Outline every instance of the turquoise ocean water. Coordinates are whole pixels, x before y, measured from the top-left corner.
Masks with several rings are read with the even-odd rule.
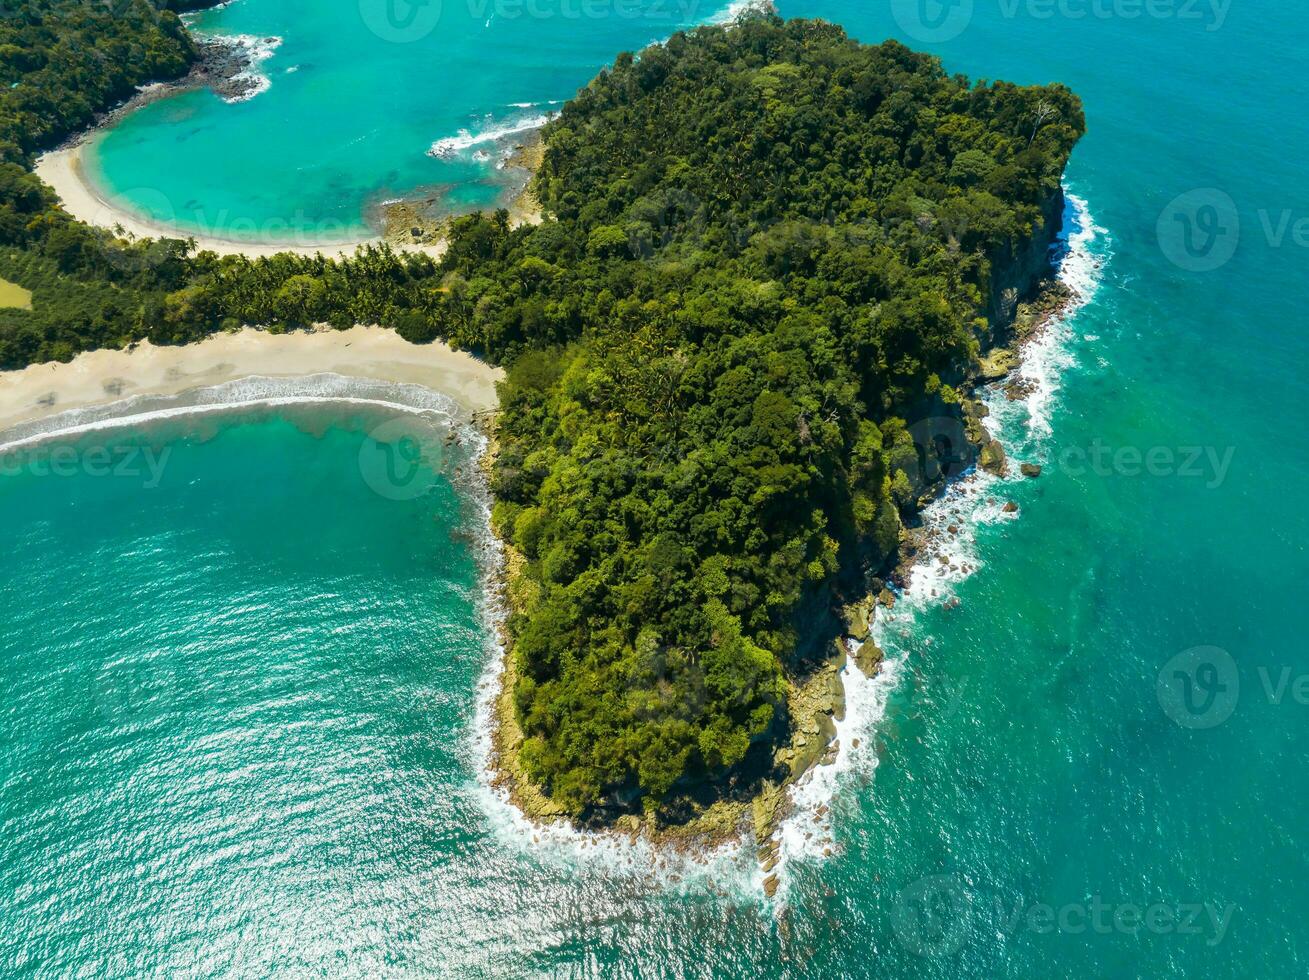
[[[202,416],[77,436],[57,468],[53,450],[2,473],[0,683],[0,964],[10,974],[231,972],[244,975],[1021,976],[1297,976],[1306,973],[1305,753],[1309,726],[1301,603],[1306,579],[1306,263],[1302,70],[1309,29],[1294,5],[1234,0],[1231,6],[960,0],[951,6],[782,1],[782,13],[835,19],[863,41],[896,36],[972,76],[1069,83],[1085,100],[1090,131],[1069,165],[1068,187],[1081,203],[1065,273],[1086,301],[1027,361],[1035,392],[1022,403],[992,394],[993,422],[1015,458],[1045,465],[1040,479],[971,485],[933,511],[932,521],[954,524],[945,564],[919,577],[879,629],[892,659],[880,682],[853,686],[842,759],[803,794],[810,807],[786,827],[780,901],[765,902],[749,860],[728,853],[653,869],[650,854],[524,830],[477,778],[488,658],[478,620],[477,506],[462,482],[467,452],[402,414],[381,445],[367,435],[390,416],[344,404]],[[530,57],[504,49],[478,57],[475,72],[447,59],[391,95],[393,115],[420,121],[435,101],[448,116],[415,128],[418,149],[507,102],[562,98],[613,51],[661,34],[658,28],[538,20]],[[239,106],[204,110],[207,127],[228,113],[274,112],[298,36],[327,38],[326,11],[245,0],[210,17],[267,18],[257,30],[282,36],[268,91]],[[275,177],[222,157],[243,178],[220,189],[230,202],[253,201]],[[180,133],[160,109],[123,135],[171,147]],[[104,477],[97,445],[117,460],[140,447],[138,473]],[[420,475],[421,496],[393,490],[395,466]],[[365,164],[341,177],[355,190],[374,186],[378,174]],[[499,71],[519,81],[482,98]],[[352,111],[343,91],[323,116]]]

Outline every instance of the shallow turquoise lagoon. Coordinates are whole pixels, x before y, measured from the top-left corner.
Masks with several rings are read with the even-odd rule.
[[[160,483],[20,470],[0,475],[3,680],[0,684],[0,959],[11,973],[227,970],[247,974],[579,976],[1299,976],[1306,971],[1305,765],[1309,711],[1294,681],[1309,672],[1302,622],[1306,543],[1307,253],[1289,229],[1308,215],[1301,81],[1309,28],[1294,4],[1053,5],[966,0],[951,6],[782,1],[782,13],[835,19],[864,41],[896,36],[970,75],[1068,83],[1084,97],[1091,131],[1073,157],[1067,182],[1090,216],[1067,270],[1090,299],[1029,365],[1039,391],[1028,405],[992,398],[997,423],[1015,458],[1044,464],[1041,478],[980,487],[935,514],[962,525],[953,556],[973,574],[921,579],[882,630],[893,659],[883,684],[860,692],[862,749],[837,777],[830,820],[790,825],[781,903],[765,903],[747,860],[651,871],[649,856],[531,837],[478,782],[477,688],[489,661],[477,612],[476,513],[449,457],[433,460],[430,492],[400,500],[373,492],[359,465],[368,427],[324,408],[308,419],[269,414],[82,439],[173,447]],[[314,97],[307,89],[396,49],[359,47],[344,64],[294,51],[325,44],[338,11],[245,0],[212,16],[286,39],[266,65],[273,87],[238,107],[194,98],[196,139],[212,140],[175,179],[214,181],[175,191],[247,214],[335,199],[346,209],[377,187],[439,181],[425,147],[515,103],[563,98],[613,51],[665,33],[646,24],[564,30],[548,19],[516,25],[521,47],[468,48],[467,62],[433,62],[390,96],[385,132],[316,171],[319,152],[278,156],[307,175],[297,181],[250,171],[251,150],[223,149],[223,118],[277,117],[280,91],[339,119],[357,111],[335,85]],[[112,137],[103,154],[114,185],[184,133],[165,102]],[[288,148],[328,137],[313,124],[277,137]],[[1005,499],[1021,505],[1016,521],[997,513]],[[338,170],[350,194],[324,191]],[[134,158],[128,139],[156,145]]]

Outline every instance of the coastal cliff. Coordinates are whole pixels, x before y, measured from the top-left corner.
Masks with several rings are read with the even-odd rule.
[[[1047,193],[1040,207],[1040,216],[1029,237],[1008,241],[990,255],[990,288],[986,309],[989,332],[983,347],[994,348],[1003,341],[1005,333],[1014,323],[1020,302],[1034,297],[1042,285],[1050,278],[1052,249],[1056,243],[1061,229],[1066,203],[1062,186],[1056,186]]]

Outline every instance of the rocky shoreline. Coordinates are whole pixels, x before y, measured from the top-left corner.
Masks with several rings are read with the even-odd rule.
[[[780,884],[773,872],[779,858],[778,826],[791,814],[788,790],[816,766],[832,764],[840,750],[833,723],[844,718],[845,694],[840,675],[849,659],[870,680],[879,673],[885,655],[871,634],[879,611],[888,611],[896,605],[896,590],[907,584],[914,568],[935,553],[933,531],[908,525],[902,529],[894,566],[885,578],[873,577],[863,598],[842,608],[844,632],[834,640],[832,656],[823,666],[795,686],[788,700],[795,729],[791,742],[777,749],[776,762],[786,765],[791,775],[776,785],[767,783],[753,803],[751,827],[764,873],[764,893],[771,898]],[[962,469],[942,470],[941,477],[916,501],[918,514],[939,497],[956,478],[969,479],[979,470],[1003,477],[1010,471],[1003,446],[981,424],[988,408],[974,396],[980,388],[1006,381],[1010,387],[1019,383],[1013,376],[1022,363],[1024,347],[1067,310],[1074,297],[1069,289],[1051,275],[1039,282],[1036,294],[1029,302],[1015,303],[1011,321],[994,332],[995,345],[983,354],[971,375],[963,380],[962,426],[972,451]],[[1023,464],[1022,473],[1029,477],[1039,476],[1041,468]],[[1018,511],[1012,500],[1004,505],[1007,513]]]
[[[791,813],[790,789],[816,767],[834,763],[841,748],[835,740],[837,723],[845,717],[845,693],[841,675],[850,660],[869,679],[880,671],[884,655],[871,634],[879,610],[889,610],[917,564],[933,554],[933,533],[920,526],[903,527],[893,567],[867,579],[864,597],[843,607],[839,614],[840,631],[831,642],[830,654],[801,677],[788,677],[789,738],[776,747],[768,773],[752,785],[748,798],[719,798],[684,821],[669,825],[628,813],[608,825],[588,829],[679,850],[710,847],[751,838],[757,849],[766,896],[778,891],[779,826]],[[951,422],[968,447],[963,459],[931,461],[916,500],[915,514],[940,497],[948,485],[979,470],[1005,477],[1011,468],[1003,447],[982,424],[989,410],[976,396],[981,388],[1003,383],[1010,399],[1026,396],[1017,374],[1025,346],[1065,312],[1075,297],[1055,276],[1050,253],[1060,227],[1064,196],[1058,191],[1047,205],[1045,220],[1021,256],[1011,258],[1012,267],[997,274],[986,350],[954,384],[963,396],[952,417],[942,414],[947,428]],[[514,664],[507,637],[501,630],[503,664],[493,702],[491,781],[530,822],[572,824],[566,813],[531,782],[517,761],[522,736],[513,707]],[[514,572],[524,561],[502,540],[505,560],[498,583],[505,608],[515,607],[516,590],[530,586]],[[484,462],[489,470],[494,458],[494,433]],[[1011,513],[1018,509],[1011,501],[1004,509]],[[1026,465],[1024,476],[1039,476]]]
[[[138,89],[134,95],[106,112],[98,113],[90,125],[73,134],[57,145],[59,149],[79,146],[100,131],[110,128],[132,113],[149,104],[187,92],[208,88],[225,101],[234,102],[250,98],[266,87],[267,82],[255,70],[262,59],[258,45],[273,46],[281,42],[279,38],[257,39],[242,37],[192,35],[198,58],[186,74],[170,81],[153,82]]]
[[[394,246],[408,246],[418,244],[435,244],[445,240],[452,216],[443,204],[451,187],[440,185],[414,191],[403,197],[382,202],[368,219],[380,225],[383,241]],[[503,160],[502,169],[515,172],[524,180],[524,186],[504,202],[511,226],[538,223],[541,219],[540,206],[532,189],[531,178],[539,168],[544,155],[544,143],[540,129],[522,133],[522,139]]]

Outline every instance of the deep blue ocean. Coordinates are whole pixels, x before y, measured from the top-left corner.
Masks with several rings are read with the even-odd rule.
[[[929,520],[962,529],[878,627],[891,659],[878,682],[852,685],[841,760],[807,787],[785,835],[782,891],[768,902],[750,858],[726,852],[695,863],[523,827],[479,778],[490,651],[480,613],[480,509],[465,481],[469,453],[415,427],[418,456],[370,440],[378,421],[343,405],[201,416],[69,438],[72,459],[137,452],[135,472],[117,477],[27,454],[0,475],[0,972],[10,975],[474,976],[1291,977],[1308,973],[1309,658],[1300,617],[1306,584],[1309,358],[1309,195],[1304,190],[1307,12],[1272,0],[896,0],[867,4],[781,0],[782,15],[829,18],[865,42],[896,37],[972,77],[1069,84],[1084,100],[1089,130],[1067,169],[1072,249],[1062,270],[1083,304],[1029,353],[1027,401],[991,393],[992,423],[1015,459],[1043,464],[1040,479],[972,483],[935,507]],[[615,53],[669,33],[664,22],[548,16],[511,19],[515,45],[484,47],[449,0],[441,24],[394,56],[429,67],[393,89],[388,115],[415,129],[394,181],[346,151],[325,165],[308,134],[302,160],[288,141],[267,172],[226,160],[247,181],[186,192],[254,216],[258,189],[300,168],[306,214],[335,167],[344,215],[374,186],[429,182],[429,141],[517,118],[503,104],[565,98]],[[280,92],[345,69],[292,53],[345,14],[283,0],[240,0],[204,21],[280,36],[267,90],[245,104],[196,108],[215,140],[259,115],[278,120]],[[162,102],[123,131],[159,151],[185,131]],[[378,458],[421,470],[423,493],[378,492]],[[108,183],[122,189],[132,153],[111,134],[101,151]],[[348,73],[380,75],[374,48],[360,46]],[[295,112],[324,94],[285,94]],[[446,116],[416,127],[434,99]],[[207,165],[168,178],[209,180]]]

